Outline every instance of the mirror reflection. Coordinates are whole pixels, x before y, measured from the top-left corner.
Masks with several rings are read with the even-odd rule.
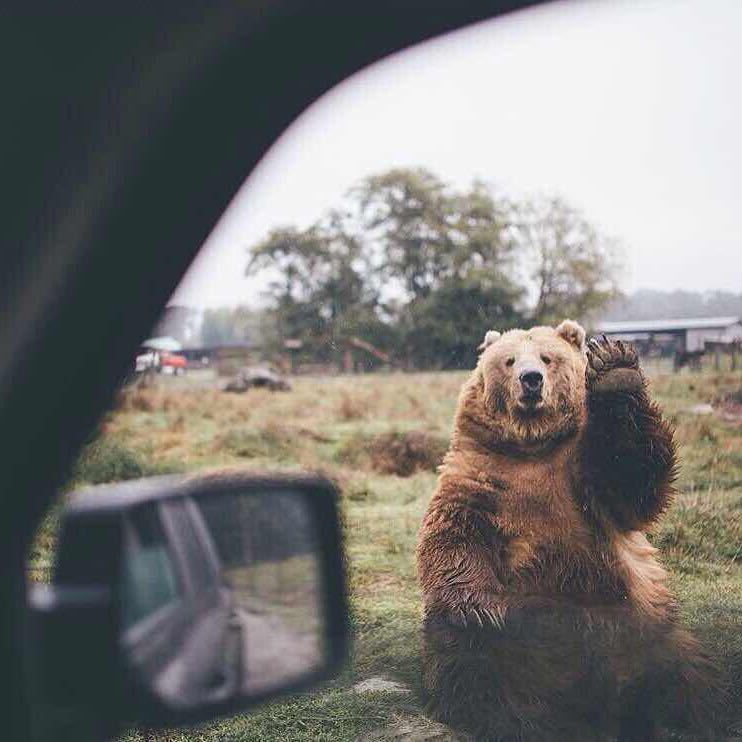
[[[144,504],[125,515],[120,608],[123,654],[138,678],[169,706],[189,707],[241,697],[256,697],[298,680],[321,667],[324,657],[324,629],[318,537],[303,493],[289,491],[258,493],[217,493],[195,497],[180,497]]]

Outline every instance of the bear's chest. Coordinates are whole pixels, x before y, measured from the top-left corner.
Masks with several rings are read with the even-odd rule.
[[[534,549],[548,544],[565,543],[585,545],[591,540],[591,529],[580,506],[576,491],[579,484],[573,464],[569,458],[563,456],[541,461],[506,462],[498,469],[497,525],[503,533],[528,543]]]
[[[625,591],[623,581],[614,567],[615,560],[600,528],[580,505],[582,499],[579,495],[580,477],[570,458],[563,457],[543,462],[529,462],[527,466],[502,467],[495,519],[497,527],[505,537],[505,558],[510,571],[509,588],[518,591],[534,592],[623,595]]]

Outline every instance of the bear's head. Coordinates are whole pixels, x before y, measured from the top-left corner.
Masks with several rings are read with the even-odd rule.
[[[542,326],[524,330],[513,330],[503,333],[489,330],[480,348],[482,352],[474,375],[476,400],[469,398],[469,402],[475,402],[478,425],[483,426],[496,439],[510,444],[529,445],[559,440],[576,432],[585,420],[585,373],[586,367],[585,330],[574,321],[565,320],[555,328]]]

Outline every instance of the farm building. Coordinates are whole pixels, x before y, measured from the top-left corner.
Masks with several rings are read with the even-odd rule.
[[[183,348],[180,352],[192,366],[206,366],[211,365],[219,367],[229,367],[230,371],[235,370],[240,366],[249,365],[259,360],[262,356],[262,346],[246,341],[233,343],[227,343],[218,345]]]
[[[613,338],[627,340],[632,342],[651,341],[654,337],[659,341],[662,337],[672,339],[677,350],[684,351],[702,351],[707,343],[730,343],[742,341],[742,322],[740,317],[729,316],[727,317],[684,319],[627,321],[617,322],[605,322],[598,326],[597,331]]]
[[[707,351],[712,350],[718,351],[720,347],[736,348],[742,343],[742,320],[737,316],[660,320],[651,320],[604,322],[597,327],[597,332],[618,340],[631,341],[643,355],[674,355],[676,368],[699,358]]]

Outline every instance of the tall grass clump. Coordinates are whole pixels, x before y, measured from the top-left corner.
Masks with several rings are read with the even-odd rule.
[[[84,447],[73,468],[71,478],[73,482],[95,484],[139,478],[145,476],[147,472],[147,467],[143,457],[138,453],[117,441],[105,438],[100,438],[93,441]]]
[[[141,452],[130,447],[114,438],[101,437],[94,440],[83,448],[72,470],[69,482],[70,486],[85,484],[95,485],[104,483],[122,481],[178,471],[179,467],[173,462],[161,462],[152,460]]]

